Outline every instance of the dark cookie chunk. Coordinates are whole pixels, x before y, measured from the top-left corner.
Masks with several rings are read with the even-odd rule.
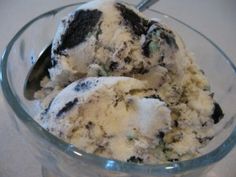
[[[125,63],[128,64],[132,61],[132,57],[131,59],[128,55],[126,58],[124,58]]]
[[[140,35],[145,34],[148,27],[148,20],[145,19],[141,17],[132,10],[128,8],[124,5],[120,3],[116,3],[116,8],[121,12],[121,16],[123,17],[125,24],[126,25],[127,25],[131,28],[135,35],[142,36]]]
[[[214,105],[214,111],[211,117],[214,121],[214,124],[216,124],[223,118],[224,114],[219,104],[215,102]]]
[[[199,142],[199,143],[204,144],[205,144],[213,139],[213,137],[206,137],[202,138],[197,138]]]
[[[169,33],[165,31],[164,31],[160,33],[160,37],[164,40],[165,40],[167,44],[171,47],[175,49],[178,49],[178,47],[176,43],[176,41],[173,34],[171,33]]]
[[[145,98],[149,98],[158,99],[161,101],[163,101],[160,97],[159,95],[153,94],[154,95],[145,96]]]
[[[180,160],[177,158],[173,158],[175,159],[168,159],[169,162],[176,162]]]
[[[89,121],[85,126],[85,128],[89,130],[93,128],[95,125],[92,121]]]
[[[163,140],[163,139],[165,135],[165,133],[161,131],[159,132],[158,133],[156,136],[158,139]]]
[[[99,35],[101,35],[102,34],[101,25],[103,22],[102,20],[98,25],[98,26],[97,30],[96,35],[95,34],[97,41],[99,39]]]
[[[176,120],[174,120],[173,123],[174,127],[179,127],[179,122]]]
[[[61,45],[59,45],[57,49],[53,52],[60,54],[62,50],[67,49],[73,48],[75,46],[85,41],[86,38],[89,33],[93,32],[96,26],[99,21],[102,14],[102,12],[98,10],[77,10],[74,15],[74,19],[69,23],[68,27],[63,35],[62,34],[61,41]]]
[[[150,57],[151,51],[150,53],[149,45],[152,41],[150,39],[149,41],[145,41],[145,42],[142,47],[143,53],[144,56],[149,57]]]
[[[74,90],[78,92],[88,90],[94,86],[96,86],[96,84],[90,81],[85,81],[87,80],[83,81],[79,81],[77,85],[76,85],[74,89],[76,89]]]
[[[143,163],[143,159],[139,157],[133,156],[131,156],[128,160],[127,158],[127,162],[139,163]]]
[[[112,71],[116,70],[118,68],[119,64],[118,62],[112,61],[111,62],[109,66],[109,69]]]
[[[51,100],[46,109],[41,113],[42,116],[47,114],[50,109],[50,108],[54,99]],[[43,118],[43,117],[42,118]]]
[[[205,74],[204,70],[200,69],[199,71],[204,75],[205,75]]]
[[[78,102],[78,100],[76,97],[74,100],[67,103],[65,105],[57,114],[56,117],[59,117],[64,113],[72,109],[74,105]]]

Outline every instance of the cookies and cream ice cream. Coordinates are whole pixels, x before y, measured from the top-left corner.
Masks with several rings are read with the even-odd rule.
[[[170,110],[163,101],[157,98],[152,98],[156,91],[152,89],[147,89],[145,82],[127,77],[89,77],[75,82],[74,82],[62,90],[53,100],[48,110],[41,115],[42,120],[40,124],[54,134],[73,144],[87,152],[93,153],[107,157],[111,157],[122,160],[127,160],[127,157],[145,155],[145,160],[152,160],[152,151],[154,151],[160,140],[156,136],[161,132],[168,132],[171,128],[171,119]]]
[[[45,78],[41,83],[43,88],[34,95],[42,102],[42,110],[36,119],[42,126],[55,135],[89,153],[124,161],[139,163],[162,163],[190,159],[199,155],[199,149],[205,146],[214,136],[214,125],[218,123],[224,115],[218,103],[215,102],[207,80],[203,73],[198,67],[185,48],[181,38],[169,28],[156,21],[149,19],[136,10],[126,5],[111,0],[96,0],[83,5],[63,19],[60,23],[53,41],[52,50],[52,63],[53,67],[49,69],[50,78]]]

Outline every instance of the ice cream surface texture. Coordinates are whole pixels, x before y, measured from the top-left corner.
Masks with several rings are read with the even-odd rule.
[[[45,78],[42,82],[42,89],[34,95],[41,101],[43,111],[35,118],[45,129],[82,150],[104,157],[137,163],[162,163],[190,159],[200,155],[199,150],[207,145],[214,136],[214,126],[223,118],[223,113],[218,103],[215,102],[207,80],[203,73],[195,63],[185,48],[181,38],[168,27],[149,19],[133,8],[115,1],[103,0],[96,0],[82,5],[75,11],[70,14],[61,21],[53,41],[52,50],[52,61],[53,67],[49,69],[50,78]]]

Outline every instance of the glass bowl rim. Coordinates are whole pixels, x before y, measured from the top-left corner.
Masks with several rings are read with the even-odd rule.
[[[155,164],[151,165],[147,164],[138,164],[130,163],[112,159],[101,157],[91,154],[89,154],[76,148],[76,147],[72,145],[67,143],[53,135],[41,127],[24,109],[18,101],[19,101],[17,97],[11,89],[8,79],[7,70],[7,62],[11,49],[15,42],[21,35],[24,31],[36,21],[42,18],[49,16],[54,15],[64,9],[73,6],[81,5],[86,2],[81,2],[63,6],[49,11],[38,16],[34,18],[22,27],[9,42],[3,53],[1,63],[0,74],[1,83],[3,94],[6,100],[19,119],[32,131],[43,138],[59,150],[64,152],[68,155],[72,157],[76,160],[83,159],[96,166],[106,170],[128,173],[134,172],[143,174],[147,172],[152,175],[165,174],[174,174],[196,169],[208,165],[212,164],[220,160],[224,157],[233,149],[236,144],[236,126],[230,135],[222,144],[212,151],[206,154],[190,160],[175,162],[164,164]],[[189,25],[174,17],[165,13],[152,9],[148,9],[148,10],[161,15],[168,17],[193,31],[197,33],[215,47],[215,49],[219,51],[226,61],[231,67],[235,75],[236,73],[236,67],[232,61],[219,46],[214,43],[213,41],[203,34]]]

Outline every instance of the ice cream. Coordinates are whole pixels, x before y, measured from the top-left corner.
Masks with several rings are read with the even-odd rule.
[[[145,82],[140,81],[129,77],[89,77],[75,82],[74,82],[64,89],[53,99],[48,110],[41,115],[42,125],[52,133],[79,147],[87,152],[126,161],[129,157],[136,156],[151,160],[152,156],[152,152],[160,140],[156,136],[161,132],[168,132],[171,128],[171,119],[170,112],[165,103],[156,98],[148,98],[156,93],[154,89],[147,89]]]
[[[190,159],[199,155],[199,149],[206,146],[214,136],[214,125],[218,123],[224,115],[218,103],[215,102],[207,80],[203,73],[195,63],[191,56],[185,48],[181,38],[168,27],[146,17],[135,9],[123,4],[107,0],[96,0],[83,5],[63,19],[60,23],[53,41],[52,50],[52,61],[53,67],[49,69],[50,78],[45,78],[42,82],[42,89],[34,95],[42,102],[42,112],[35,118],[43,127],[55,135],[72,144],[84,151],[109,158],[138,163],[162,163]]]

